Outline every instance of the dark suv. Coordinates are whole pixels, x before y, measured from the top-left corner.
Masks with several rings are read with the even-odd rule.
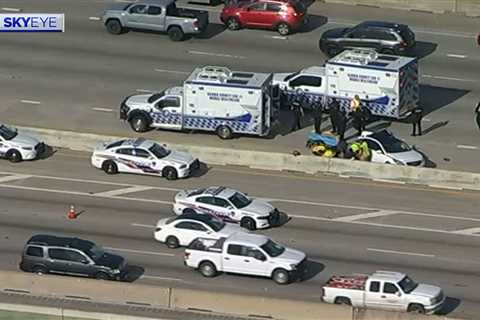
[[[321,37],[319,43],[320,50],[331,57],[336,55],[346,49],[351,48],[372,48],[381,53],[398,55],[411,54],[412,49],[415,45],[415,36],[409,27],[405,25],[387,22],[373,21],[367,21],[351,28],[341,28],[331,29],[324,32]]]
[[[100,247],[93,242],[76,238],[60,237],[49,235],[35,235],[30,238],[25,246],[20,265],[20,269],[27,272],[33,272],[38,274],[55,273],[86,276],[104,280],[123,280],[127,274],[127,268],[126,261],[123,257],[106,252]]]

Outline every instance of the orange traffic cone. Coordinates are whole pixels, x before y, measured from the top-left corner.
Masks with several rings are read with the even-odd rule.
[[[75,208],[75,206],[73,205],[71,205],[67,215],[68,219],[75,219],[77,218],[77,214]]]

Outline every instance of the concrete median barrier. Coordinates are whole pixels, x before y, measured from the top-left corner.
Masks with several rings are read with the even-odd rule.
[[[456,5],[456,11],[464,14],[471,17],[480,17],[480,1],[476,0],[457,0]],[[479,30],[474,30],[474,32],[480,32]]]
[[[348,307],[327,304],[323,303],[307,302],[255,296],[250,296],[186,289],[179,289],[175,288],[172,292],[171,301],[172,307],[180,309],[200,310],[255,317],[281,319],[310,320],[348,320],[352,319],[352,309]]]
[[[198,146],[170,144],[170,147],[180,150],[187,151],[198,157],[202,161],[208,164],[221,165],[233,165],[246,166],[257,169],[294,171],[312,174],[322,173],[379,180],[399,181],[405,183],[419,184],[451,189],[463,189],[480,190],[480,174],[475,173],[441,170],[437,169],[378,164],[357,161],[338,159],[328,159],[311,155],[301,155],[297,156],[286,153],[280,153]],[[81,151],[87,151],[91,152],[95,145],[101,142],[121,139],[119,137],[36,128],[26,127],[18,127],[25,132],[37,136],[51,146]]]

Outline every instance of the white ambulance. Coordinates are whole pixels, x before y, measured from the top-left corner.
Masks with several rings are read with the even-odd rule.
[[[229,139],[235,134],[243,134],[263,136],[268,135],[271,125],[271,119],[274,107],[279,101],[279,91],[272,87],[272,74],[231,71],[227,68],[207,66],[202,68],[196,68],[185,81],[183,87],[175,87],[167,89],[159,93],[129,96],[122,103],[120,109],[120,118],[129,122],[133,130],[137,132],[143,132],[151,128],[156,128],[176,130],[199,130],[216,132],[221,139]]]
[[[416,58],[405,57],[382,54],[366,49],[356,49],[343,52],[327,61],[324,67],[313,66],[294,73],[280,73],[274,74],[273,83],[279,85],[280,89],[288,99],[301,95],[306,99],[309,105],[328,104],[334,97],[338,100],[342,109],[348,110],[351,101],[357,94],[365,107],[373,115],[398,119],[407,112],[417,107],[419,102],[418,63]]]

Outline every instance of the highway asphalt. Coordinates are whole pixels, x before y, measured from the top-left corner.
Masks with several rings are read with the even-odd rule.
[[[131,281],[233,292],[251,293],[316,301],[320,300],[321,286],[333,274],[370,273],[376,270],[396,270],[406,272],[419,281],[441,286],[449,298],[443,313],[453,316],[474,319],[480,309],[477,289],[480,284],[478,250],[480,242],[479,194],[474,192],[433,189],[356,179],[338,178],[253,170],[237,167],[207,167],[190,179],[169,182],[161,178],[129,175],[109,176],[89,165],[89,154],[69,151],[58,151],[52,159],[16,164],[2,163],[0,174],[0,253],[3,258],[0,262],[0,268],[7,270],[17,269],[21,251],[26,240],[33,234],[44,233],[76,236],[93,240],[107,248],[126,256],[132,266]],[[201,187],[210,185],[227,185],[271,201],[292,219],[281,226],[257,232],[266,234],[287,245],[305,251],[309,257],[309,275],[306,281],[283,286],[276,285],[268,279],[223,274],[210,280],[183,266],[183,249],[170,250],[153,239],[153,227],[158,219],[172,215],[171,202],[176,191],[183,188]],[[72,203],[80,214],[77,220],[67,220],[67,210]]]
[[[479,172],[476,160],[480,154],[479,131],[473,120],[473,109],[479,99],[480,58],[474,37],[480,29],[480,20],[453,15],[435,15],[423,13],[315,3],[310,7],[311,23],[305,30],[287,37],[280,37],[274,31],[244,30],[236,32],[224,30],[218,19],[220,6],[213,7],[188,4],[188,7],[210,10],[211,25],[206,35],[179,43],[171,42],[165,35],[140,32],[132,32],[119,36],[109,35],[98,19],[108,2],[101,0],[52,0],[48,1],[20,0],[0,0],[0,9],[5,12],[20,8],[24,12],[66,12],[66,32],[62,34],[2,34],[0,85],[2,96],[0,111],[3,122],[19,125],[118,135],[134,135],[133,131],[118,119],[118,105],[125,96],[136,92],[153,91],[180,84],[195,67],[205,65],[222,65],[239,70],[274,72],[294,71],[307,66],[324,64],[325,56],[318,50],[318,40],[322,32],[329,28],[347,26],[369,19],[385,19],[409,24],[417,34],[422,88],[422,104],[429,113],[424,120],[424,137],[410,138],[410,124],[392,124],[391,128],[398,135],[418,147],[440,168]],[[273,139],[242,137],[229,141],[220,141],[216,136],[200,133],[194,134],[160,131],[144,134],[165,142],[197,144],[260,150],[290,152],[295,149],[305,152],[304,146],[306,135],[312,128],[307,123],[304,129],[290,134],[291,120],[287,117],[276,130],[277,134]]]

